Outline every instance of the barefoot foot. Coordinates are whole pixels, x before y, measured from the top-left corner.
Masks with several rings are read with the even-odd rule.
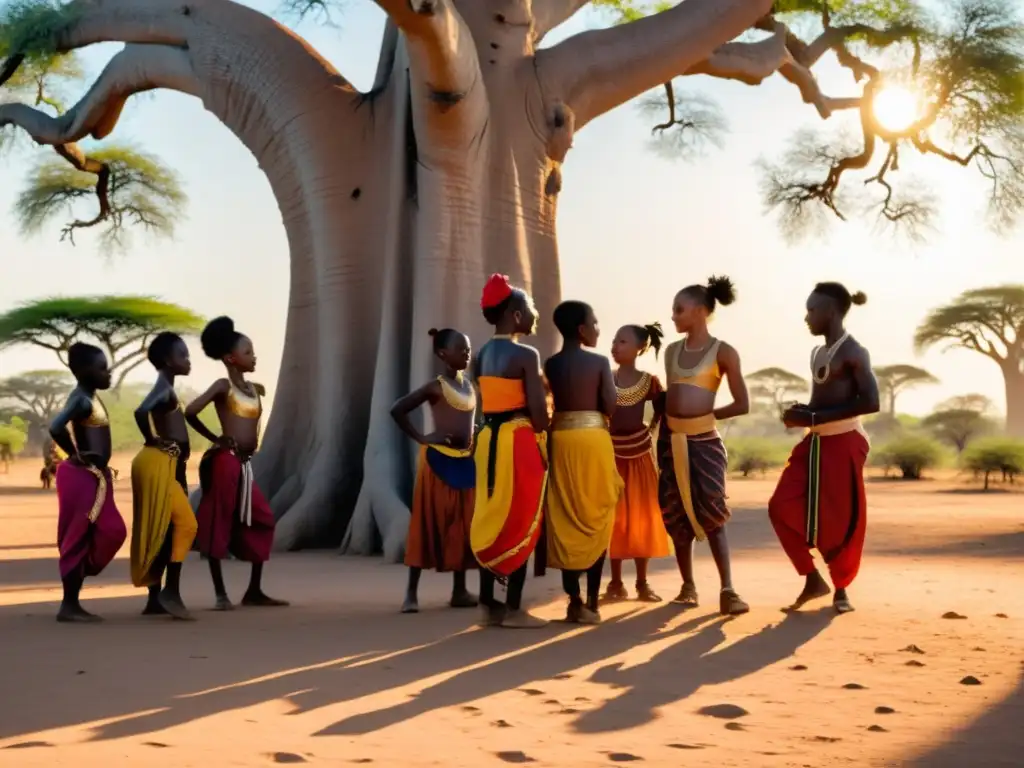
[[[400,613],[405,614],[414,614],[419,612],[417,597],[412,595],[407,595],[401,607]]]
[[[736,616],[748,613],[750,609],[749,605],[742,600],[732,588],[723,590],[720,595],[720,613],[724,616]]]
[[[213,610],[216,611],[232,611],[236,608],[234,605],[226,595],[218,595]]]
[[[686,610],[693,609],[699,607],[699,599],[695,584],[684,583],[677,597],[672,600],[673,603],[681,606]]]
[[[142,616],[156,615],[160,615],[164,616],[168,615],[168,611],[161,605],[159,599],[151,599],[148,600],[146,605],[141,614]]]
[[[242,599],[242,605],[249,607],[282,607],[289,606],[289,602],[270,597],[261,591],[253,593],[247,592]]]
[[[177,592],[164,588],[159,594],[158,599],[162,608],[175,619],[185,621],[194,621],[194,618],[184,604],[180,596]]]
[[[496,603],[489,605],[484,605],[482,612],[483,615],[480,624],[481,627],[500,627],[507,611],[506,606],[501,603]]]
[[[566,622],[588,625],[596,625],[601,623],[601,618],[599,613],[583,604],[570,602],[567,609]]]
[[[533,616],[527,612],[521,609],[519,610],[508,610],[501,622],[501,627],[506,628],[521,629],[540,628],[548,625],[547,621]]]
[[[785,610],[792,611],[796,611],[809,602],[825,597],[832,592],[829,586],[817,571],[814,571],[807,576],[805,586],[803,590],[790,607]]]
[[[607,586],[605,592],[601,598],[601,603],[606,604],[611,604],[621,602],[628,599],[628,593],[624,585],[621,581],[612,581]]]
[[[463,591],[453,594],[448,605],[453,608],[470,608],[478,606],[479,602],[477,597],[467,591]]]
[[[102,618],[85,610],[80,604],[67,605],[62,603],[56,618],[59,623],[94,623],[101,622]]]

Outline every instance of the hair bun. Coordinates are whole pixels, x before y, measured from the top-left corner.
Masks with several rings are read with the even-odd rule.
[[[865,293],[861,291],[855,291],[851,296],[851,301],[853,305],[861,306],[867,303],[867,297]]]
[[[433,337],[437,336],[439,332],[437,328],[430,328],[427,333],[428,333],[428,336]]]
[[[226,316],[220,316],[210,321],[201,333],[200,340],[201,346],[205,354],[212,359],[219,360],[230,353],[238,337],[233,319]]]
[[[707,294],[719,304],[726,306],[734,302],[735,298],[735,288],[731,279],[725,275],[717,276],[713,275],[708,280],[706,287]]]

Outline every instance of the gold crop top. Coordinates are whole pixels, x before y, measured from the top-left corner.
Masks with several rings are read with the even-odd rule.
[[[84,426],[93,427],[100,427],[109,426],[109,417],[104,405],[98,396],[94,395],[91,401],[91,413],[81,422]]]
[[[722,381],[722,374],[717,359],[720,341],[715,339],[695,367],[685,368],[680,365],[679,360],[685,349],[685,341],[673,342],[666,351],[667,376],[669,385],[675,385],[682,384],[696,387],[716,394]]]
[[[259,419],[262,414],[261,399],[253,384],[255,394],[251,396],[241,390],[229,381],[229,390],[227,396],[227,406],[229,411],[240,418],[249,419]]]

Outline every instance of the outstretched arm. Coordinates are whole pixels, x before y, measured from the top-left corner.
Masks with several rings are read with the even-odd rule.
[[[742,373],[740,358],[737,351],[729,345],[723,344],[720,349],[718,360],[720,368],[728,381],[732,402],[725,406],[715,409],[714,413],[716,420],[724,420],[749,413],[749,393]]]

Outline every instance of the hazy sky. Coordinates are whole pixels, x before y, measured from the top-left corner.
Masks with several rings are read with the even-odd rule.
[[[947,396],[969,392],[987,393],[1003,408],[1002,381],[995,364],[966,351],[916,357],[911,343],[914,327],[927,310],[968,288],[1024,280],[1023,233],[1000,239],[984,229],[984,190],[974,173],[930,161],[925,165],[905,159],[904,175],[921,166],[923,181],[945,201],[939,229],[928,244],[918,247],[873,231],[872,225],[835,223],[827,240],[793,247],[781,241],[775,222],[763,214],[754,163],[759,156],[777,157],[797,128],[823,124],[791,86],[777,77],[759,88],[692,77],[687,86],[714,96],[725,109],[731,128],[723,151],[712,148],[695,163],[666,160],[648,148],[651,120],[631,103],[596,121],[577,135],[564,169],[558,224],[566,298],[586,299],[596,307],[607,345],[619,324],[658,320],[670,327],[670,305],[676,289],[719,272],[730,275],[738,285],[739,301],[718,313],[712,331],[739,348],[746,371],[778,365],[806,376],[811,340],[802,322],[804,298],[816,280],[835,279],[869,295],[868,305],[852,309],[847,326],[871,350],[875,364],[910,363],[928,367],[943,383],[904,395],[899,410],[920,414]],[[48,150],[38,150],[0,164],[0,308],[48,294],[128,293],[153,294],[211,316],[227,312],[255,341],[260,359],[259,379],[272,388],[276,381],[286,315],[288,255],[282,221],[268,184],[249,152],[194,98],[162,92],[133,99],[112,138],[152,150],[183,176],[191,199],[187,217],[174,242],[150,242],[141,233],[127,254],[105,257],[86,233],[75,247],[59,241],[59,223],[29,242],[19,238],[9,211],[30,162]],[[358,87],[368,87],[374,74],[384,16],[369,0],[351,2],[337,29],[304,24],[298,29]],[[56,365],[52,353],[21,348],[0,354],[0,375]],[[194,345],[193,389],[204,388],[219,371]],[[824,68],[821,77],[833,96],[851,92],[851,80],[837,68]],[[588,10],[558,31],[552,40],[604,22]],[[91,47],[84,58],[94,76],[118,46]],[[263,10],[277,6],[274,1],[250,3]],[[150,378],[151,372],[142,368],[134,378]]]

